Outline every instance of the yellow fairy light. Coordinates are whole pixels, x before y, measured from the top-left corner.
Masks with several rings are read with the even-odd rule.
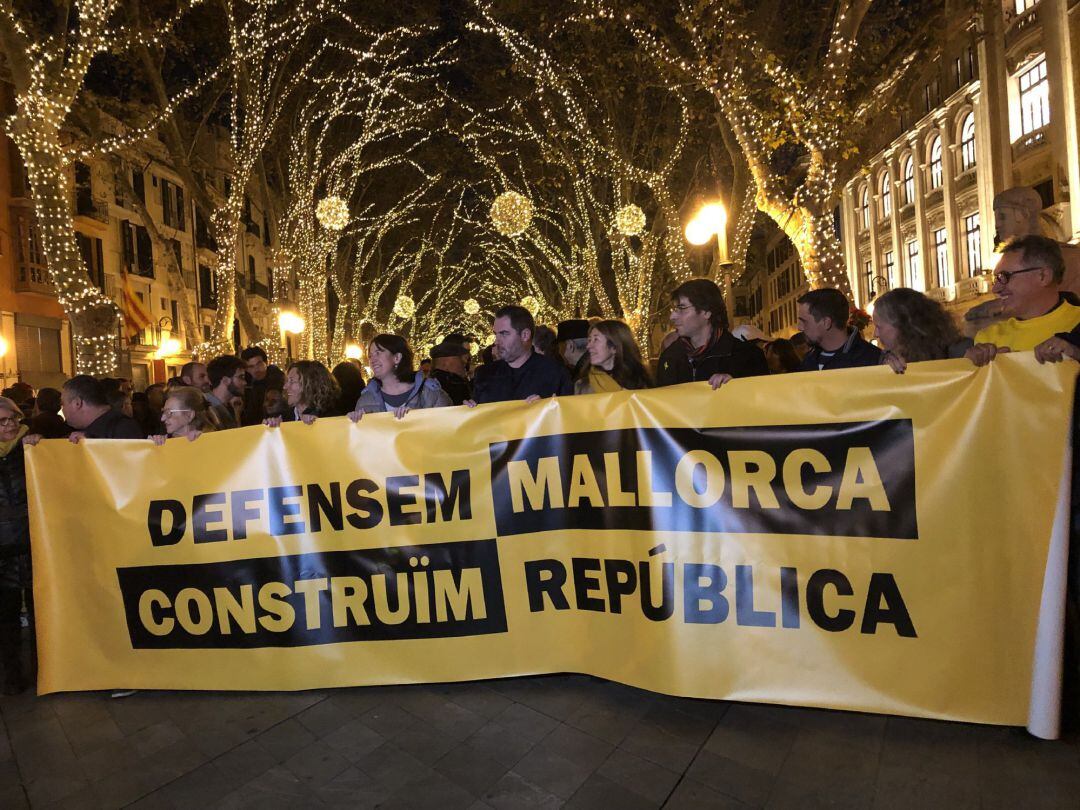
[[[480,304],[473,298],[469,298],[464,302],[463,307],[464,312],[469,315],[477,315],[480,311]]]
[[[514,191],[507,191],[496,197],[491,207],[490,216],[495,227],[502,235],[511,237],[520,235],[526,231],[531,223],[534,211],[533,204],[529,199]]]
[[[316,209],[316,219],[326,228],[333,231],[341,231],[349,222],[349,211],[347,203],[338,196],[331,195],[320,200]]]
[[[540,302],[533,296],[529,295],[524,297],[520,301],[520,305],[526,309],[535,317],[536,317],[541,308]]]
[[[344,355],[346,359],[355,360],[360,360],[363,355],[362,347],[357,344],[351,343],[346,345]]]
[[[646,223],[646,218],[644,213],[640,207],[631,203],[620,208],[616,213],[615,222],[616,230],[621,234],[625,236],[637,236],[641,234],[645,227]]]
[[[478,355],[480,351],[479,344],[472,342],[468,344],[470,355],[474,357]]]
[[[414,317],[416,310],[416,305],[413,299],[409,295],[398,295],[393,307],[393,313],[398,317],[407,320]]]

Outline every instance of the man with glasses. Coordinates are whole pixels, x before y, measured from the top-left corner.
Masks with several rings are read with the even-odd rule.
[[[1000,302],[1004,319],[981,330],[975,335],[975,345],[964,354],[977,366],[987,365],[998,353],[1013,351],[1031,351],[1057,335],[1070,333],[1080,322],[1080,308],[1062,294],[1061,289],[1065,268],[1061,247],[1056,241],[1035,234],[1007,241],[994,274],[993,290]]]
[[[715,389],[734,378],[767,375],[769,371],[764,353],[756,346],[738,339],[729,331],[726,307],[720,290],[715,283],[707,279],[697,278],[685,282],[673,291],[670,320],[678,336],[660,355],[657,371],[657,386],[664,386],[697,381],[708,381]]]

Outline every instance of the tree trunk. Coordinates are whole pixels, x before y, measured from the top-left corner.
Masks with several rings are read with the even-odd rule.
[[[58,131],[46,131],[30,122],[16,119],[12,122],[11,131],[26,168],[34,205],[41,248],[60,303],[69,319],[74,339],[76,372],[98,376],[115,375],[118,367],[117,336],[118,314],[116,306],[92,283],[77,246],[72,211],[73,195],[66,166],[62,158]]]
[[[848,276],[844,268],[841,246],[833,230],[833,211],[813,211],[807,206],[790,205],[782,208],[767,204],[763,209],[786,234],[797,251],[803,271],[809,281],[811,288],[837,288],[850,298],[851,290]]]

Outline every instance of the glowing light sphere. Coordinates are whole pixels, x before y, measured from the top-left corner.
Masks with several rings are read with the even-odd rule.
[[[340,231],[348,224],[349,218],[348,204],[341,198],[334,195],[321,199],[316,208],[316,218],[327,230]]]
[[[468,344],[470,354],[474,357],[478,355],[480,351],[480,347],[477,343],[473,342]]]
[[[494,342],[495,338],[493,334],[488,334],[484,340],[484,347],[491,346]]]
[[[620,208],[616,213],[615,222],[616,230],[621,234],[625,236],[637,236],[641,234],[645,227],[646,223],[646,218],[644,213],[640,207],[635,204],[629,204]]]
[[[685,238],[690,244],[697,245],[705,245],[714,235],[714,231],[702,220],[696,218],[687,223],[685,230]]]
[[[470,298],[465,301],[463,305],[464,312],[469,315],[474,315],[478,314],[480,310],[480,306],[476,299]]]
[[[296,313],[288,311],[284,311],[279,314],[279,326],[285,332],[296,334],[303,332],[306,326],[305,319]]]
[[[399,295],[394,304],[393,313],[397,316],[403,319],[409,319],[413,317],[416,310],[416,306],[414,301],[409,295]]]
[[[361,346],[352,343],[346,345],[344,353],[346,359],[356,360],[360,360],[363,354]]]
[[[520,305],[526,309],[535,317],[539,313],[541,306],[539,301],[533,296],[525,296],[520,300]]]
[[[505,236],[513,237],[522,234],[529,226],[532,220],[534,211],[532,202],[527,198],[516,192],[508,191],[495,198],[490,211],[491,220],[498,231]]]

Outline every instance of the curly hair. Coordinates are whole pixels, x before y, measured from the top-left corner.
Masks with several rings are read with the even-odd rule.
[[[874,314],[898,330],[898,343],[893,352],[908,362],[915,362],[947,358],[949,347],[960,340],[961,336],[956,324],[940,303],[915,290],[908,288],[898,288],[885,293],[875,301]]]
[[[287,372],[295,370],[301,381],[300,403],[307,409],[312,409],[319,416],[335,415],[340,397],[340,388],[336,380],[322,363],[312,360],[299,360],[288,366]]]
[[[613,319],[598,321],[590,326],[590,331],[595,330],[605,338],[615,354],[611,376],[623,389],[641,389],[653,387],[648,372],[644,366],[639,349],[627,324],[622,321]],[[591,366],[586,352],[579,378],[587,380]]]

